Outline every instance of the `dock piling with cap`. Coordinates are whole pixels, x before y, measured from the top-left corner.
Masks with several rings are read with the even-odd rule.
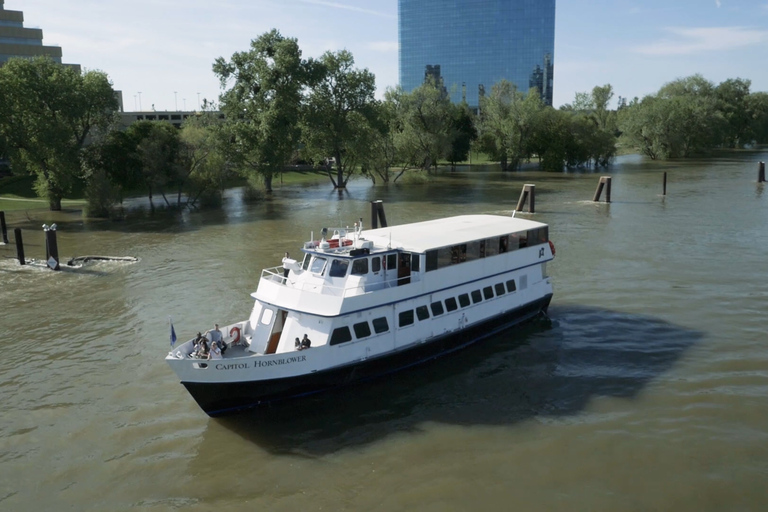
[[[597,188],[593,197],[593,202],[599,202],[604,188],[606,193],[606,198],[605,202],[610,203],[611,201],[611,176],[602,176],[599,181]]]
[[[528,213],[535,213],[535,184],[524,184],[522,191],[515,210],[518,211],[522,211],[525,206],[526,202],[528,203]]]
[[[765,176],[765,162],[761,161],[760,163],[759,161],[758,172],[758,183],[761,183],[766,181]]]
[[[379,200],[371,201],[371,209],[372,225],[372,229],[378,229],[379,219],[381,223],[381,227],[387,227],[387,222],[385,214],[383,205],[383,201]]]

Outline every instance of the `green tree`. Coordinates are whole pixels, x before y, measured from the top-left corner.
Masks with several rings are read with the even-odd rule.
[[[715,89],[715,93],[719,102],[718,107],[724,117],[725,129],[723,136],[723,142],[726,146],[734,148],[749,142],[752,118],[747,99],[750,95],[751,81],[737,78],[727,80],[719,84]]]
[[[451,128],[454,116],[454,107],[441,85],[430,79],[410,93],[398,89],[391,92],[390,99],[395,102],[399,128],[395,135],[395,142],[399,161],[404,164],[404,168],[412,166],[427,170],[437,167],[438,161],[446,158],[451,148],[452,138]]]
[[[222,200],[222,195],[226,181],[231,177],[231,172],[223,151],[224,133],[222,129],[222,122],[213,112],[203,112],[202,114],[188,118],[182,126],[180,135],[179,166],[188,190],[188,204],[195,205],[201,198],[207,205],[220,204]]]
[[[745,100],[750,119],[750,125],[748,137],[750,142],[755,142],[760,144],[764,144],[768,143],[768,93],[764,92],[758,92],[750,94]]]
[[[336,180],[329,172],[329,176],[335,188],[345,188],[347,180],[363,157],[366,150],[366,133],[374,113],[375,103],[375,78],[371,71],[355,69],[353,56],[348,50],[342,50],[338,52],[325,52],[316,64],[316,76],[319,80],[310,89],[304,112],[304,124],[303,139],[306,145],[304,152],[316,161],[333,155],[336,167]]]
[[[253,184],[260,176],[267,192],[271,193],[273,176],[285,167],[299,145],[301,132],[299,124],[303,90],[311,78],[312,63],[302,59],[297,40],[284,37],[274,29],[251,41],[250,50],[233,54],[229,62],[219,56],[213,65],[213,70],[220,80],[222,89],[227,89],[220,96],[220,107],[226,118],[225,129],[227,133],[227,156]]]
[[[539,94],[533,89],[526,95],[518,91],[514,85],[504,79],[493,85],[490,95],[481,99],[479,122],[480,146],[483,151],[499,160],[503,171],[507,171],[510,163],[513,169],[518,168],[521,162],[531,156],[532,152],[530,147],[539,113],[544,107]]]
[[[454,108],[454,114],[451,125],[451,144],[447,159],[451,164],[453,170],[457,162],[463,161],[467,160],[472,143],[476,140],[477,136],[473,114],[465,101]]]
[[[87,142],[95,138],[108,127],[113,120],[118,103],[106,73],[91,71],[81,74],[69,67],[62,66],[45,57],[33,59],[10,59],[0,70],[0,138],[5,138],[10,159],[14,167],[26,169],[37,176],[36,189],[39,195],[47,199],[52,210],[61,210],[61,200],[77,180],[82,178],[83,160],[82,151]]]

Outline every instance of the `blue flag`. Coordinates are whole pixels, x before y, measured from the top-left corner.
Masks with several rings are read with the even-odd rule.
[[[177,340],[177,337],[175,331],[172,321],[171,322],[170,327],[171,325],[170,338],[170,344],[172,348]]]

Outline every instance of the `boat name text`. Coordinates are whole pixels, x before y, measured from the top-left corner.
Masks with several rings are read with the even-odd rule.
[[[254,367],[267,367],[271,366],[289,364],[306,361],[306,356],[297,356],[293,357],[272,360],[264,361],[255,361]]]

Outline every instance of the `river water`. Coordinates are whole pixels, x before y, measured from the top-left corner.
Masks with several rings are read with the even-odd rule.
[[[272,199],[245,205],[233,189],[221,211],[168,214],[135,210],[129,220],[113,223],[84,221],[77,212],[8,212],[9,227],[23,227],[27,257],[39,260],[23,268],[14,261],[15,246],[0,246],[0,326],[4,347],[0,365],[0,511],[421,510],[758,511],[768,508],[768,228],[768,193],[757,182],[757,161],[768,159],[767,153],[733,153],[712,160],[662,164],[625,156],[603,174],[612,175],[612,204],[591,202],[600,174],[478,171],[448,173],[422,185],[377,187],[359,180],[340,196],[326,184],[277,188]],[[548,223],[558,255],[548,268],[556,289],[548,321],[538,321],[423,367],[381,381],[270,410],[211,420],[198,408],[163,360],[169,348],[169,315],[181,340],[213,325],[246,318],[262,267],[278,266],[285,250],[297,255],[300,244],[324,225],[348,225],[360,217],[370,224],[369,200],[383,199],[389,225],[465,213],[511,213],[524,183],[536,183],[536,213],[519,215]],[[139,263],[98,262],[56,273],[42,268],[44,245],[41,223],[57,222],[61,258],[91,254],[139,257]],[[668,195],[663,198],[661,171],[669,171]]]

